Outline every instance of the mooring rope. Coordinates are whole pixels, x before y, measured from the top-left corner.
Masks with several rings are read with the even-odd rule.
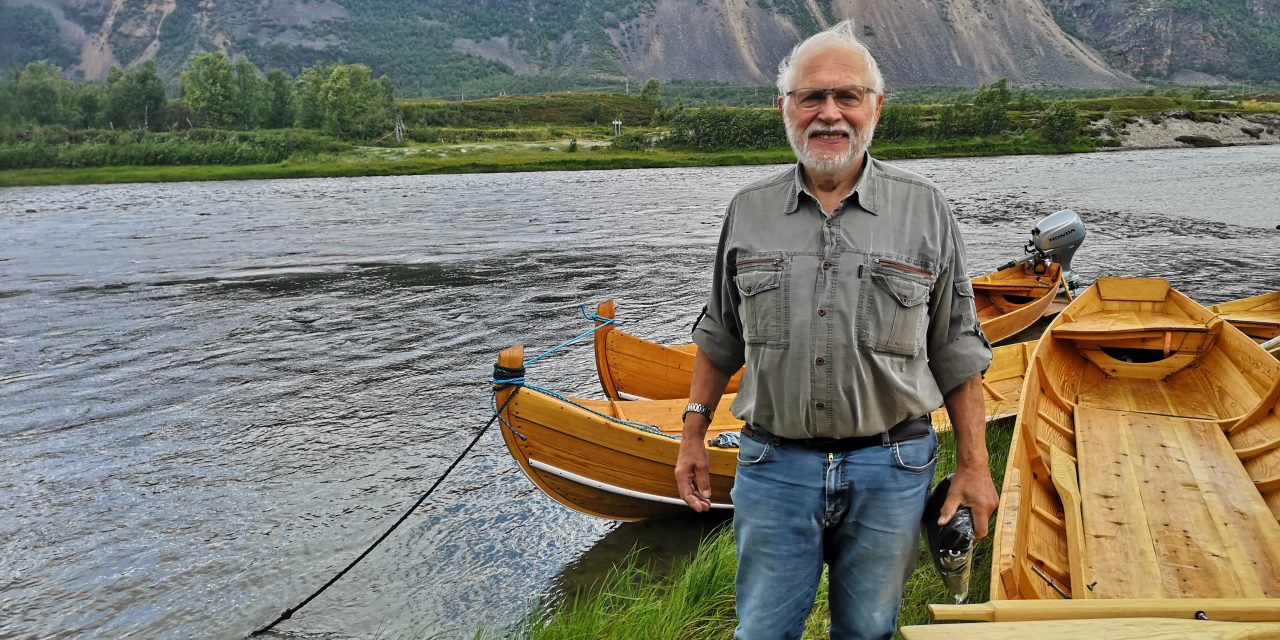
[[[526,387],[554,397],[616,422],[661,433],[656,426],[620,420],[578,404],[554,392],[527,384],[524,377],[524,367],[513,369],[495,366],[492,382],[495,390],[491,403],[494,414],[461,453],[418,500],[368,548],[321,587],[297,605],[284,611],[275,621],[253,632],[250,636],[259,636],[269,631],[278,624],[288,619],[335,583],[376,548],[412,514],[438,487],[470,452],[495,421],[499,421],[520,439],[527,439],[519,433],[501,416],[502,411],[518,392],[520,387]],[[584,305],[580,305],[579,310],[584,319],[599,323],[595,327],[532,358],[524,361],[523,365],[531,364],[613,323],[615,319],[605,318],[595,313],[587,314]],[[496,404],[496,390],[502,386],[515,386],[516,390],[509,395],[499,408]]]

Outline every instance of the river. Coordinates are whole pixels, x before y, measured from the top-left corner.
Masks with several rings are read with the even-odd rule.
[[[576,308],[615,297],[624,330],[660,341],[683,341],[702,301],[723,208],[735,189],[778,170],[777,166],[687,169],[18,188],[0,192],[0,637],[242,637],[300,601],[366,547],[439,477],[490,416],[487,382],[497,351],[519,341],[537,353],[589,327]],[[976,276],[1019,254],[1036,219],[1064,207],[1079,211],[1089,230],[1075,265],[1086,281],[1101,275],[1159,275],[1206,304],[1280,288],[1280,146],[901,162],[943,186],[956,209]],[[589,582],[636,543],[660,558],[686,554],[710,520],[621,525],[574,513],[545,498],[524,478],[492,430],[427,503],[356,569],[278,629],[283,637],[452,638],[517,626],[537,602]],[[589,346],[585,343],[532,365],[529,379],[564,392],[600,397]]]

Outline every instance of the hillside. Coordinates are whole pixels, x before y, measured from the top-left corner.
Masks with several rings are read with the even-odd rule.
[[[318,60],[360,62],[391,78],[403,96],[540,91],[651,77],[745,84],[771,83],[778,61],[802,35],[840,19],[854,17],[881,63],[890,86],[982,84],[1007,76],[1014,85],[1127,86],[1135,84],[1132,74],[1167,77],[1185,69],[1235,77],[1264,77],[1277,74],[1276,0],[1245,0],[1262,19],[1242,22],[1245,9],[1217,9],[1207,0],[1131,0],[1111,3],[1082,0],[935,0],[901,0],[892,4],[853,0],[617,0],[606,3],[589,0],[271,0],[0,0],[0,68],[10,68],[37,59],[49,59],[82,78],[101,80],[111,67],[136,65],[154,57],[163,76],[173,78],[195,52],[214,49],[249,58],[262,69],[278,67],[293,73]],[[1162,25],[1170,43],[1197,23],[1223,47],[1188,48],[1174,42],[1164,54],[1145,44],[1152,18],[1137,6],[1153,3],[1180,7]],[[1227,63],[1237,50],[1249,50],[1248,65],[1233,71]]]

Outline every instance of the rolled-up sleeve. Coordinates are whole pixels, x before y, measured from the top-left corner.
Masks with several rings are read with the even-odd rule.
[[[958,225],[944,201],[939,206],[944,207],[949,229],[944,239],[943,254],[944,260],[930,297],[930,323],[927,340],[929,366],[939,390],[945,395],[975,374],[985,372],[991,361],[992,349],[978,322],[972,285],[967,273],[964,247]]]
[[[745,360],[745,344],[742,337],[741,324],[738,314],[739,295],[730,270],[734,263],[729,253],[735,206],[731,202],[726,213],[716,253],[711,291],[703,314],[693,329],[693,341],[722,372],[732,373],[741,368]]]

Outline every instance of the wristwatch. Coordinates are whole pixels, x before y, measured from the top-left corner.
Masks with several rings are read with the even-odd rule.
[[[701,414],[707,418],[708,423],[710,423],[712,419],[712,410],[706,405],[694,402],[690,402],[686,406],[682,415],[682,424],[688,413],[693,412]]]

